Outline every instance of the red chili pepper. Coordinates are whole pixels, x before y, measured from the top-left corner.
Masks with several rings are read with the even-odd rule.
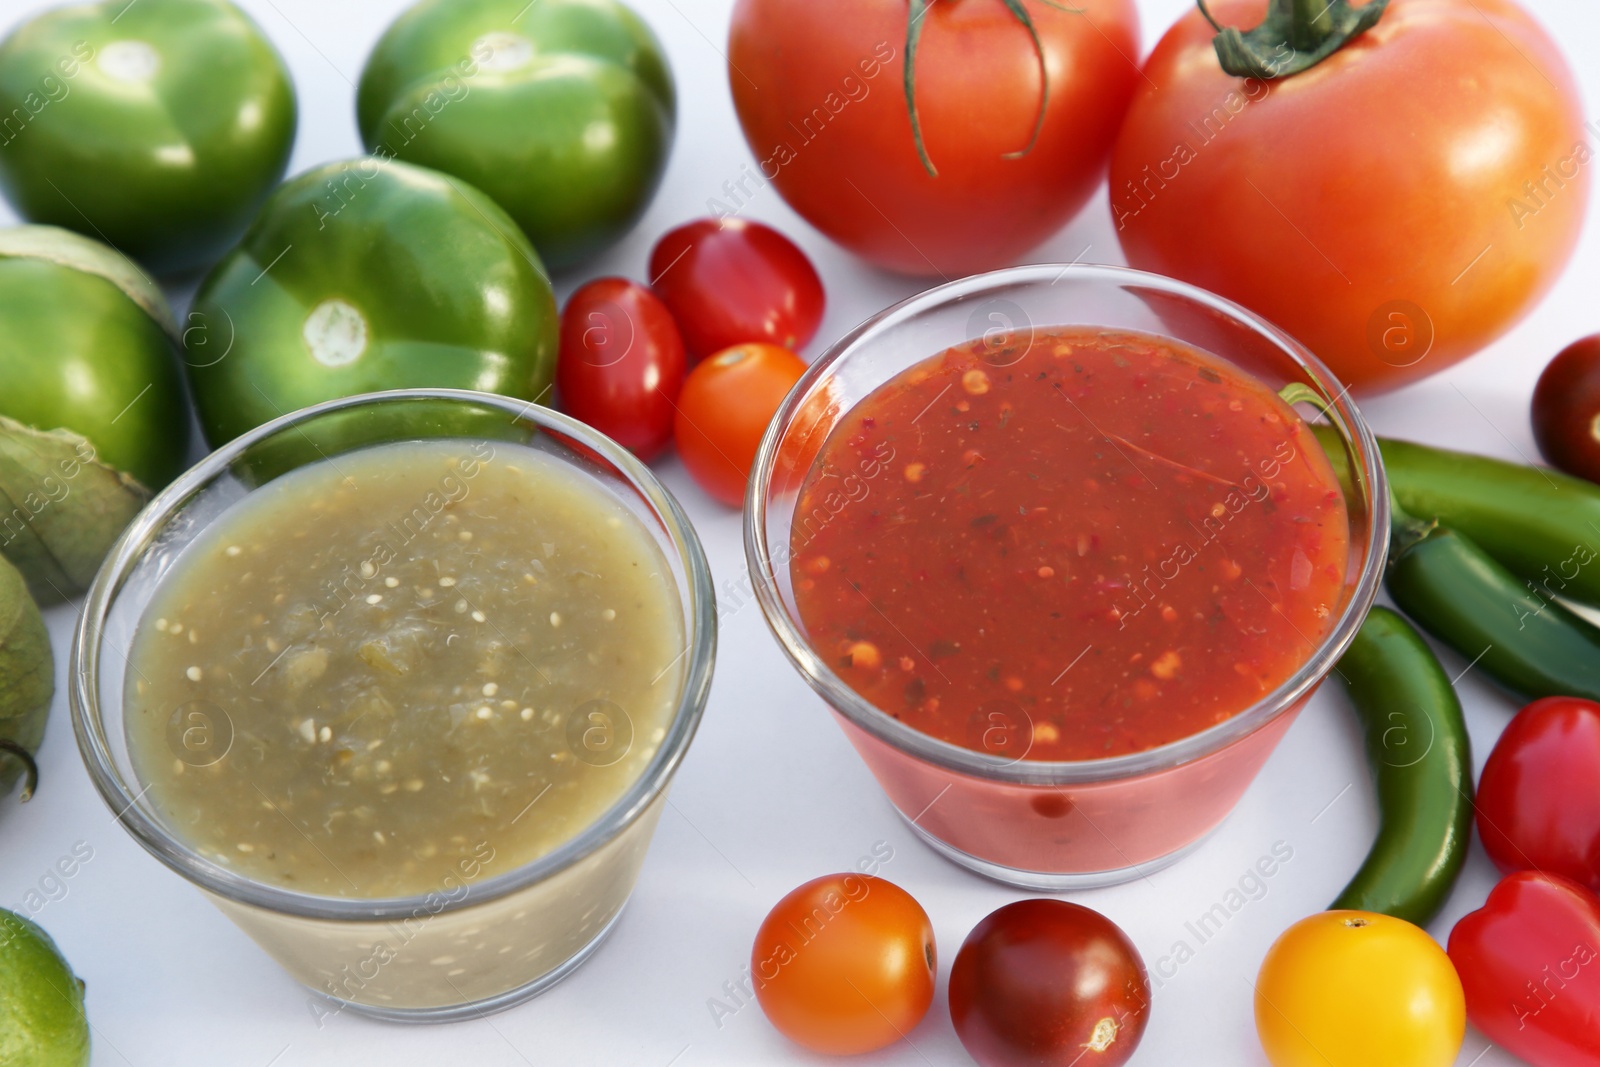
[[[1533,870],[1509,874],[1491,893],[1484,907],[1463,917],[1451,932],[1448,951],[1462,981],[1469,1019],[1491,1040],[1537,1067],[1600,1067],[1600,897],[1568,879]]]
[[[1508,724],[1487,762],[1480,779],[1477,804],[1479,833],[1488,855],[1503,872],[1535,869],[1566,876],[1600,893],[1600,704],[1572,697],[1550,697],[1530,703]]]

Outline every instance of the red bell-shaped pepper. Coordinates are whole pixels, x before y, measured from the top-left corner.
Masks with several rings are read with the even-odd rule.
[[[1469,1019],[1493,1041],[1537,1067],[1600,1067],[1600,897],[1567,878],[1533,871],[1511,873],[1491,892],[1485,906],[1461,919],[1450,934],[1448,952],[1462,980]]]

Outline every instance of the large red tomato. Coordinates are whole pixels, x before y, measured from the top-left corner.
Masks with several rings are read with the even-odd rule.
[[[1046,100],[1039,56],[1028,30],[1002,0],[946,0],[926,7],[914,67],[917,109],[926,152],[938,175],[929,175],[916,149],[903,82],[909,10],[905,0],[738,0],[733,13],[729,52],[731,92],[757,167],[724,184],[722,208],[732,213],[770,182],[796,211],[838,243],[878,265],[911,274],[953,277],[1008,264],[1052,234],[1080,209],[1095,187],[1135,83],[1139,50],[1137,16],[1133,0],[1072,0],[1070,12],[1040,0],[1021,0],[1039,37],[1049,82]],[[1025,154],[1041,115],[1037,141]]]
[[[1392,0],[1376,25],[1309,70],[1270,82],[1226,75],[1213,49],[1214,30],[1197,10],[1181,18],[1152,52],[1112,158],[1110,181],[1111,206],[1127,260],[1135,266],[1184,279],[1236,300],[1295,334],[1360,393],[1383,392],[1442,369],[1482,348],[1520,318],[1549,289],[1573,250],[1587,202],[1590,159],[1575,80],[1555,43],[1513,0]],[[1248,29],[1261,22],[1267,0],[1214,0],[1207,6],[1220,24]]]

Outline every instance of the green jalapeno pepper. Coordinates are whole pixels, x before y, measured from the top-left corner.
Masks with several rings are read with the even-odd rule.
[[[1507,689],[1528,699],[1562,694],[1600,700],[1600,630],[1558,602],[1541,597],[1472,540],[1457,531],[1411,519],[1409,526],[1396,528],[1386,585],[1396,604],[1417,623]]]
[[[1330,907],[1381,912],[1424,926],[1444,904],[1466,858],[1473,813],[1470,743],[1459,702],[1450,682],[1428,645],[1400,615],[1380,606],[1372,610],[1338,665],[1362,726],[1369,765],[1377,789],[1380,825],[1376,841],[1358,872]]]
[[[1555,470],[1381,437],[1378,441],[1394,498],[1408,514],[1436,522],[1466,536],[1518,577],[1529,592],[1545,600],[1558,596],[1600,607],[1600,486]],[[1346,465],[1341,444],[1329,427],[1316,430],[1336,468]]]

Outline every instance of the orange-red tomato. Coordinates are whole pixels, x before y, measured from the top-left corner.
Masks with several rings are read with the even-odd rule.
[[[768,344],[743,344],[724,349],[696,365],[685,380],[677,402],[674,437],[682,462],[699,485],[713,498],[735,508],[742,504],[749,475],[761,439],[786,394],[807,368],[803,360],[787,349]]]
[[[810,224],[876,265],[911,274],[953,277],[1005,265],[1051,235],[1081,208],[1097,184],[1137,77],[1138,20],[1134,0],[1021,0],[1035,27],[1050,75],[1046,97],[1035,45],[1005,0],[964,0],[927,5],[914,67],[917,108],[926,149],[938,176],[928,175],[916,151],[902,79],[909,12],[905,0],[738,0],[734,7],[728,48],[731,94],[757,166],[725,184],[720,199],[734,211],[769,181]],[[1035,145],[1024,154],[1042,106],[1044,119]]]
[[[867,1052],[892,1044],[917,1025],[932,1002],[936,969],[935,940],[928,916],[912,896],[891,882],[861,873],[826,875],[803,884],[784,897],[761,924],[752,951],[752,972],[758,1002],[772,1024],[789,1038],[812,1050],[837,1055]]]
[[[1131,265],[1184,279],[1242,303],[1295,335],[1360,393],[1382,392],[1436,372],[1484,347],[1528,311],[1553,283],[1572,252],[1586,208],[1591,161],[1575,79],[1554,42],[1514,0],[1393,0],[1375,26],[1308,71],[1273,81],[1234,78],[1223,72],[1212,46],[1214,31],[1197,9],[1183,16],[1152,51],[1112,157],[1109,194],[1119,237]],[[1222,25],[1249,28],[1261,22],[1268,0],[1212,0],[1210,11]]]

